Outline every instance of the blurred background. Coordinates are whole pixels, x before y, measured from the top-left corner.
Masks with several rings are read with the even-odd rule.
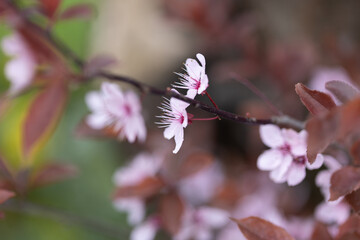
[[[187,57],[195,58],[196,53],[201,53],[206,57],[209,80],[209,92],[220,108],[237,114],[265,118],[273,116],[274,112],[242,83],[244,77],[260,89],[281,112],[303,121],[307,119],[307,112],[294,92],[294,84],[301,82],[309,86],[315,86],[326,79],[351,81],[355,86],[360,80],[359,55],[360,26],[359,11],[360,1],[312,0],[297,1],[293,0],[259,1],[227,0],[63,0],[60,8],[64,9],[76,3],[92,3],[96,9],[96,16],[90,21],[79,20],[59,22],[54,27],[55,34],[85,60],[100,54],[107,54],[116,58],[118,63],[109,69],[115,72],[126,75],[160,88],[168,87],[177,80],[176,72],[180,72]],[[131,230],[126,221],[126,215],[115,211],[111,199],[114,188],[112,177],[117,168],[124,165],[134,155],[142,150],[167,149],[169,158],[180,158],[199,149],[212,153],[220,160],[229,176],[235,179],[256,169],[256,159],[264,148],[258,137],[258,127],[238,124],[225,120],[192,124],[185,131],[185,141],[181,151],[176,156],[170,155],[174,143],[164,139],[161,131],[155,125],[155,116],[161,114],[157,108],[162,100],[159,96],[145,96],[143,112],[148,130],[148,139],[144,145],[134,145],[109,139],[89,139],[76,137],[77,126],[88,112],[83,96],[90,90],[99,88],[100,79],[90,83],[73,86],[67,108],[56,131],[35,163],[39,165],[47,161],[67,162],[75,165],[79,170],[79,174],[71,179],[31,191],[28,200],[87,218],[95,218],[119,227],[127,234]],[[91,232],[81,227],[26,214],[16,213],[7,213],[6,218],[0,221],[1,239],[49,240],[66,239],[102,240],[111,239],[95,231]],[[20,156],[20,125],[30,96],[26,95],[18,98],[0,124],[0,151],[13,168],[21,167]],[[321,196],[311,185],[315,178],[310,173],[310,178],[295,188],[283,188],[284,197],[283,207],[288,214],[303,214],[311,211],[316,204],[321,201]],[[10,86],[2,71],[0,71],[0,88],[4,91]],[[8,35],[12,31],[5,25],[0,25],[0,38]],[[8,58],[0,51],[0,68],[2,70]],[[194,109],[191,112],[200,117],[212,117],[208,114]],[[288,204],[294,199],[301,199],[297,204]],[[209,100],[199,97],[204,103]]]

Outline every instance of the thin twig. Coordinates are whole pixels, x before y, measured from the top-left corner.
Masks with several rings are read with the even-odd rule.
[[[171,97],[173,97],[191,104],[192,106],[214,114],[221,118],[230,120],[241,123],[257,125],[270,124],[285,125],[293,128],[300,129],[299,127],[304,125],[303,123],[288,116],[281,116],[268,119],[260,119],[244,117],[210,106],[204,103],[187,97],[181,94],[177,94],[169,89],[164,90],[156,88],[131,78],[124,76],[114,74],[107,71],[101,71],[93,77],[101,77],[110,80],[123,82],[131,85],[135,87],[145,94],[150,94]],[[28,15],[23,14],[21,9],[15,4],[13,0],[7,0],[9,7],[19,15],[26,24],[43,37],[47,39],[61,54],[71,61],[81,70],[86,66],[86,62],[84,61],[78,56],[67,46],[61,41],[49,32],[31,20]]]
[[[61,211],[57,209],[52,208],[36,204],[15,199],[11,199],[6,202],[0,206],[0,210],[7,212],[12,212],[34,216],[42,217],[48,219],[49,219],[69,225],[77,225],[92,231],[100,233],[108,237],[115,239],[128,239],[127,230],[123,229],[117,225],[112,225],[108,223],[104,223],[94,219],[90,219],[82,217]]]

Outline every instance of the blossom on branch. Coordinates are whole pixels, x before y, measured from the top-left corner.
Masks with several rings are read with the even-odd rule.
[[[157,124],[163,125],[160,127],[165,127],[164,136],[166,139],[170,139],[174,137],[176,145],[175,149],[173,151],[174,154],[178,152],[183,142],[184,138],[184,128],[186,128],[188,124],[188,115],[186,109],[189,105],[188,103],[182,101],[172,97],[169,101],[167,98],[160,108],[163,111],[164,115],[158,117],[162,120]],[[179,92],[174,89],[171,90],[177,93]]]
[[[86,119],[87,124],[94,129],[103,129],[107,127],[114,127],[114,131],[119,132],[119,138],[122,139],[126,138],[130,143],[134,142],[136,138],[141,141],[144,141],[146,137],[146,130],[144,120],[141,114],[141,104],[136,94],[131,91],[123,93],[118,85],[110,83],[104,82],[101,87],[101,91],[99,92],[94,91],[87,94],[85,99],[88,106],[92,112]]]
[[[322,155],[318,154],[314,163],[312,164],[309,163],[306,155],[307,143],[307,132],[304,130],[298,133],[291,129],[281,129],[275,125],[268,124],[266,125],[260,126],[260,136],[264,144],[272,149],[267,150],[258,157],[257,164],[259,170],[270,171],[270,177],[274,182],[279,183],[287,182],[289,186],[293,186],[302,182],[306,175],[306,168],[310,170],[319,168],[322,166],[324,159]]]
[[[13,35],[5,37],[2,41],[1,47],[4,53],[12,58],[5,66],[5,75],[11,83],[9,93],[13,95],[20,92],[29,85],[34,77],[36,68],[36,62],[34,57],[23,38],[18,33],[14,33]]]
[[[196,56],[200,63],[200,64],[194,59],[188,58],[184,64],[186,69],[186,74],[178,73],[177,73],[180,77],[180,82],[174,84],[174,87],[185,89],[188,89],[186,97],[193,98],[198,94],[203,94],[206,90],[208,86],[208,78],[206,74],[205,73],[205,64],[206,66],[205,58],[202,54],[198,53]]]

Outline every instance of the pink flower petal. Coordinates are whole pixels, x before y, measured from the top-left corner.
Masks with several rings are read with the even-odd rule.
[[[201,207],[197,212],[198,216],[202,219],[203,223],[212,228],[220,228],[227,224],[229,221],[229,213],[223,210],[218,208],[208,207]]]
[[[198,92],[196,89],[191,88],[191,89],[188,90],[186,96],[187,97],[194,99]]]
[[[155,237],[156,233],[158,229],[157,224],[150,220],[147,221],[140,225],[135,227],[131,233],[130,238],[130,240],[153,240]]]
[[[201,94],[206,91],[206,90],[208,87],[208,78],[206,74],[204,73],[203,73],[200,80],[200,86],[197,93],[200,94]]]
[[[306,175],[306,169],[304,165],[302,165],[294,163],[295,164],[292,164],[289,170],[287,178],[287,182],[289,186],[294,186],[298,184],[303,181]]]
[[[271,148],[276,148],[284,145],[285,142],[284,141],[280,128],[278,126],[270,124],[266,125],[264,125],[260,126],[259,130],[260,132],[260,136],[264,144]]]
[[[261,170],[268,171],[276,169],[281,163],[283,160],[283,156],[282,152],[276,149],[269,149],[262,153],[258,158],[257,163],[257,167]]]
[[[316,207],[315,212],[315,218],[320,221],[330,224],[335,223],[339,225],[346,221],[346,220],[350,215],[350,210],[351,212],[350,206],[342,202],[340,202],[336,204],[332,204],[324,202],[322,203]]]
[[[140,223],[143,219],[145,215],[145,206],[143,201],[137,198],[125,198],[121,199],[115,200],[114,205],[117,210],[127,212],[128,216],[127,220],[129,224],[134,225]]]
[[[270,178],[276,183],[282,183],[286,181],[287,179],[287,175],[286,175],[291,165],[293,160],[291,156],[292,155],[285,155],[281,164],[274,170],[270,172]]]
[[[91,111],[101,111],[105,108],[103,99],[102,98],[99,92],[93,91],[88,93],[87,93],[85,97],[85,101],[88,107]]]
[[[324,158],[322,154],[317,154],[317,156],[314,162],[311,165],[307,160],[306,163],[306,167],[310,170],[316,169],[320,168],[323,164],[324,162]]]
[[[163,134],[165,138],[169,140],[170,139],[175,136],[175,133],[178,128],[179,128],[179,124],[181,128],[181,125],[180,124],[176,122],[173,122],[165,129]]]
[[[206,64],[205,58],[201,53],[197,53],[196,56],[199,61],[200,62],[202,67],[205,68]]]
[[[184,140],[184,129],[182,128],[178,129],[177,130],[175,133],[175,138],[174,136],[176,147],[175,145],[175,150],[174,148],[173,153],[176,154],[179,150],[181,147]]]

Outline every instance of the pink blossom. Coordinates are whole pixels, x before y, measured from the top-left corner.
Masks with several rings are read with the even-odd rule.
[[[174,137],[176,146],[172,153],[176,154],[178,152],[184,140],[184,128],[186,128],[188,124],[188,115],[186,109],[189,105],[188,103],[182,101],[175,98],[171,98],[170,100],[165,99],[165,101],[160,108],[165,114],[161,116],[157,116],[162,119],[158,124],[163,125],[160,127],[165,127],[164,136],[166,139],[170,139]],[[176,90],[172,89],[172,91],[178,93]]]
[[[324,195],[325,201],[317,206],[315,210],[315,216],[317,220],[330,224],[335,223],[338,225],[342,224],[350,215],[351,210],[349,205],[343,202],[343,196],[334,201],[330,201],[330,195],[331,177],[333,173],[342,167],[340,163],[337,160],[330,156],[324,155],[324,162],[327,168],[328,169],[320,171],[316,177],[316,186],[320,187],[321,191]]]
[[[203,94],[206,90],[208,86],[208,78],[206,74],[205,73],[205,64],[206,66],[205,58],[202,54],[198,53],[196,56],[200,63],[200,64],[194,59],[188,58],[186,61],[185,66],[186,70],[186,74],[177,73],[181,78],[180,77],[180,82],[177,83],[173,86],[179,88],[188,89],[186,97],[193,98],[198,94]]]
[[[195,174],[183,179],[179,183],[179,190],[181,195],[190,203],[194,205],[197,205],[209,202],[214,195],[215,195],[216,191],[221,185],[224,179],[224,176],[220,165],[216,164],[212,164],[212,165]]]
[[[221,209],[210,207],[206,207],[204,206],[197,209],[188,208],[185,213],[183,217],[182,227],[178,233],[174,236],[173,240],[208,240],[212,239],[213,234],[212,233],[213,230],[218,229],[224,226],[229,222],[228,213]]]
[[[271,222],[277,225],[284,225],[285,221],[283,217],[280,213],[276,206],[276,197],[274,189],[263,188],[250,195],[241,198],[233,212],[232,216],[237,219],[253,216],[259,217],[266,220]],[[218,240],[231,240],[235,239],[240,240],[246,240],[246,238],[239,229],[236,223],[230,222],[225,228],[221,230],[217,239]],[[266,199],[266,201],[263,200]]]
[[[16,94],[18,93],[30,84],[35,74],[36,66],[36,62],[31,52],[23,39],[20,34],[14,33],[13,35],[6,37],[2,41],[2,48],[5,54],[13,58],[5,64],[5,76],[10,80],[11,84],[9,91],[10,94]]]
[[[131,161],[129,165],[119,169],[114,175],[114,181],[116,186],[120,187],[136,185],[146,178],[156,176],[160,169],[162,165],[162,158],[155,156],[147,154],[139,154]],[[131,224],[136,224],[140,223],[143,219],[145,214],[145,204],[143,199],[134,197],[130,198],[119,198],[114,201],[114,207],[120,211],[124,211],[128,213],[128,222]]]
[[[323,202],[316,207],[315,212],[315,218],[320,221],[328,224],[332,224],[334,223],[338,225],[342,224],[343,223],[347,220],[350,215],[351,210],[349,205],[342,201],[343,202]]]
[[[146,221],[139,225],[135,227],[131,233],[130,238],[130,240],[151,240],[155,238],[156,233],[158,230],[160,226],[160,223],[158,218],[156,217],[151,217],[146,220]]]
[[[350,77],[346,71],[343,68],[339,67],[332,67],[334,68],[326,67],[321,67],[316,69],[309,83],[309,87],[312,89],[318,90],[319,91],[324,92],[332,96],[334,100],[337,105],[340,105],[341,103],[331,92],[327,90],[325,86],[327,82],[335,80],[337,81],[341,81],[346,83],[353,87],[355,89],[359,89],[353,85]]]
[[[307,132],[304,130],[298,133],[291,129],[281,129],[274,125],[268,124],[270,125],[264,125],[260,127],[260,136],[264,144],[272,149],[267,150],[258,157],[257,165],[260,170],[270,171],[270,177],[274,182],[279,183],[287,182],[290,187],[298,184],[306,177],[306,169],[316,169],[321,167],[324,160],[322,155],[318,154],[314,163],[310,164],[306,156],[306,151],[307,145],[306,141],[307,137]]]
[[[92,112],[86,119],[87,124],[94,129],[102,129],[108,126],[114,126],[115,130],[119,132],[119,138],[122,139],[127,138],[129,142],[133,143],[137,137],[139,141],[144,141],[146,137],[146,130],[144,121],[141,112],[141,104],[138,98],[134,93],[130,91],[123,93],[118,85],[110,83],[104,82],[101,87],[101,92],[91,92],[86,95],[86,103]]]
[[[325,199],[325,201],[329,201],[330,197],[330,183],[331,177],[333,173],[341,168],[341,165],[337,160],[330,156],[326,155],[324,155],[324,163],[327,168],[326,170],[323,170],[318,173],[315,180],[317,186],[320,187]],[[343,198],[339,198],[336,202],[340,202]]]

